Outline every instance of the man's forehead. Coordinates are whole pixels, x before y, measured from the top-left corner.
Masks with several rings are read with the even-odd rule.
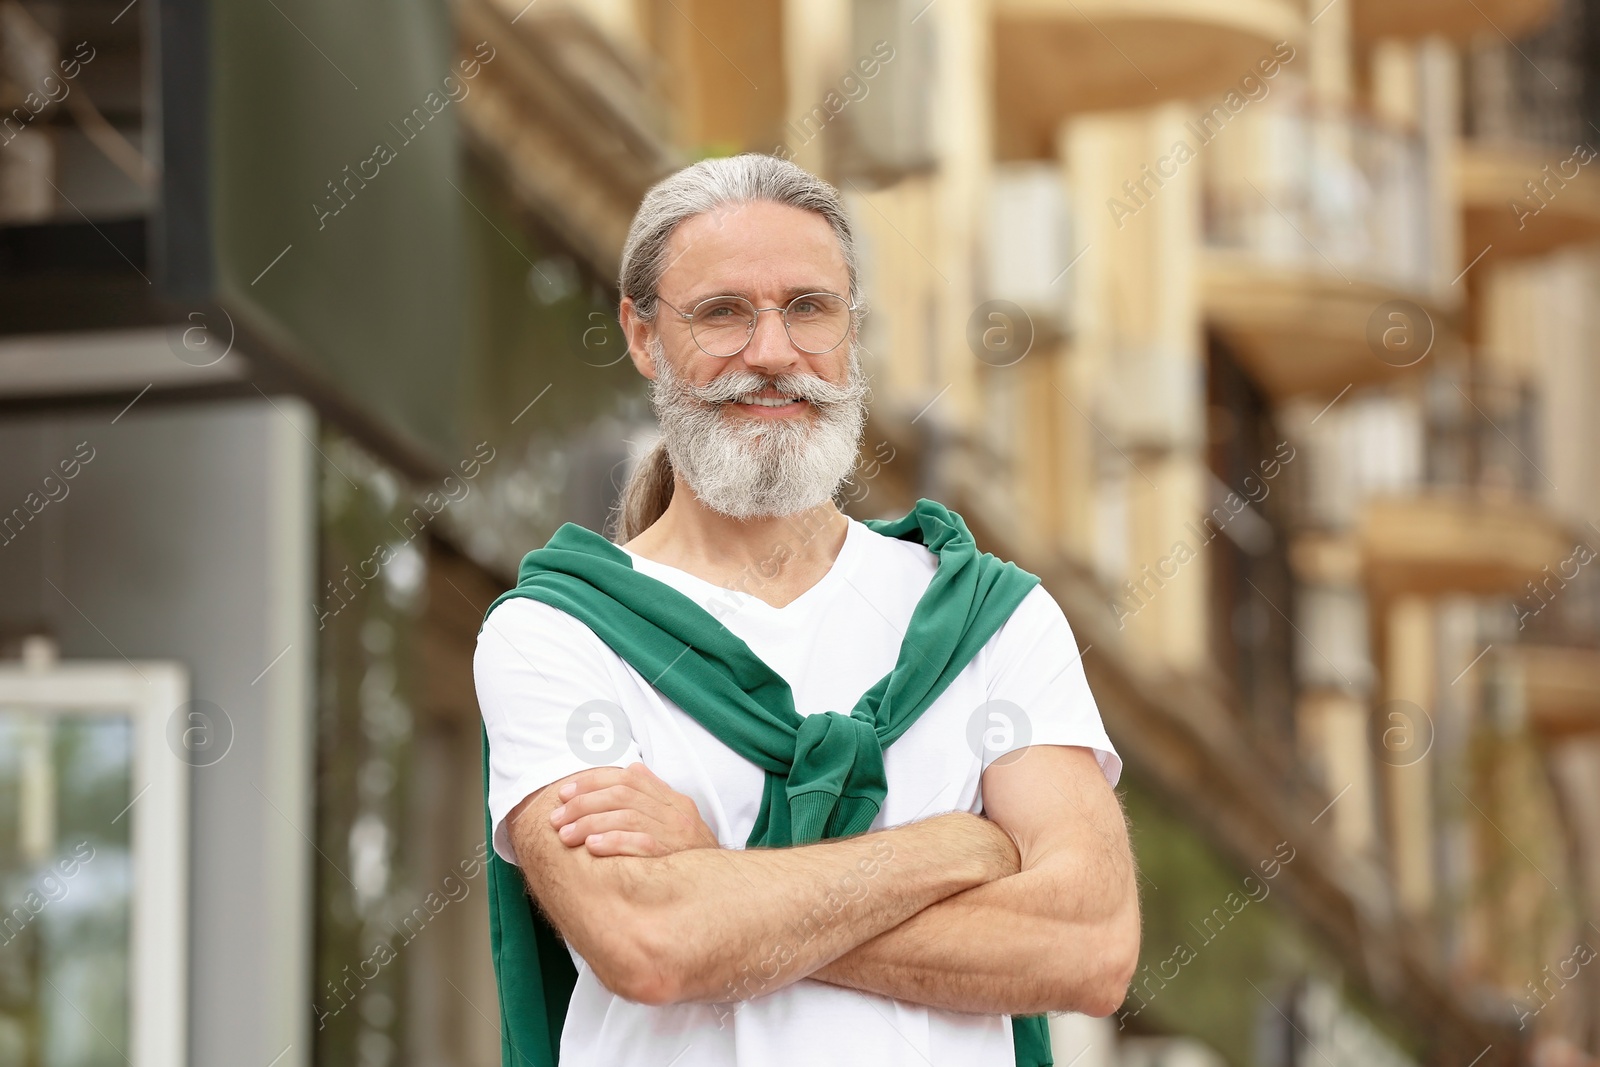
[[[680,290],[714,288],[737,292],[756,287],[776,288],[801,292],[818,288],[842,293],[848,285],[848,271],[837,234],[827,220],[813,212],[770,201],[722,206],[688,220],[675,229],[668,243],[667,267],[662,282]]]

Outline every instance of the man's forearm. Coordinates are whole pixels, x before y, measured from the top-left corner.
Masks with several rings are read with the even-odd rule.
[[[1042,746],[1025,750],[1027,758],[991,765],[983,779],[985,811],[1019,843],[1022,872],[954,895],[813,973],[815,979],[948,1010],[1019,1015],[1063,1009],[1104,1016],[1120,1005],[1138,960],[1140,925],[1136,872],[1122,811],[1090,750],[1071,746]]]
[[[958,813],[843,840],[783,849],[693,849],[658,858],[612,857],[591,862],[616,865],[623,916],[620,936],[638,942],[623,980],[636,999],[664,1003],[686,1001],[722,1002],[774,992],[946,898],[1017,871],[1017,851],[1004,831],[980,817]],[[615,946],[617,933],[587,932]]]
[[[1078,979],[1086,989],[1093,985],[1101,916],[1062,917],[1060,876],[1048,869],[1032,869],[948,897],[812,973],[813,979],[947,1010],[982,1013],[1027,1014],[1074,1007],[1061,1001]]]

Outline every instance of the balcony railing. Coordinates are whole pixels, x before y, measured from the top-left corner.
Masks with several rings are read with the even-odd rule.
[[[1539,399],[1532,385],[1489,375],[1468,375],[1437,371],[1426,380],[1423,404],[1425,443],[1423,481],[1428,488],[1466,488],[1536,495],[1544,484],[1538,453]]]
[[[1299,524],[1322,529],[1345,529],[1354,525],[1364,500],[1372,496],[1406,496],[1429,491],[1468,491],[1537,496],[1546,485],[1539,453],[1540,402],[1534,387],[1496,375],[1440,366],[1427,376],[1418,396],[1389,389],[1348,396],[1307,427],[1304,491],[1298,510]]]
[[[1433,274],[1429,203],[1431,161],[1419,135],[1345,111],[1317,109],[1284,101],[1241,116],[1240,128],[1216,133],[1227,140],[1209,150],[1204,197],[1204,240],[1212,248],[1249,253],[1268,263],[1418,290],[1429,287]]]
[[[0,91],[0,226],[125,218],[145,215],[153,206],[158,178],[147,127],[142,79],[144,49],[140,19],[130,17],[119,26],[105,26],[100,11],[67,4],[22,5],[0,3]]]
[[[1492,144],[1517,144],[1571,149],[1580,142],[1592,142],[1597,134],[1585,121],[1582,105],[1594,76],[1590,69],[1594,61],[1585,55],[1581,0],[1561,0],[1556,16],[1543,28],[1515,43],[1496,37],[1483,39],[1463,55],[1461,97],[1464,133],[1472,140]]]

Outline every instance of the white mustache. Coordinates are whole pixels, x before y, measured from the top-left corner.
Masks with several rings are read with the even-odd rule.
[[[859,385],[835,385],[814,374],[787,374],[769,376],[747,371],[728,371],[702,386],[685,385],[685,392],[706,403],[719,404],[737,401],[770,388],[784,396],[797,397],[820,407],[857,402],[864,391]]]

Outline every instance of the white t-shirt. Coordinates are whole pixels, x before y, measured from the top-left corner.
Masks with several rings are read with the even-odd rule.
[[[625,766],[640,759],[674,789],[691,797],[724,847],[742,848],[757,818],[765,775],[666,698],[577,619],[540,601],[515,597],[494,608],[479,636],[474,663],[477,692],[490,743],[489,800],[495,852],[516,863],[503,820],[529,793],[592,765]],[[574,951],[578,977],[561,1041],[562,1067],[765,1067],[819,1063],[837,1067],[963,1067],[1014,1063],[1010,1018],[946,1012],[804,979],[774,992],[724,1006],[687,1004],[653,1007],[627,1001],[607,991]],[[885,751],[888,793],[873,830],[949,811],[981,812],[980,775],[995,757],[1033,743],[1091,747],[1107,780],[1114,786],[1122,770],[1087,684],[1070,627],[1055,600],[1041,586],[1032,589],[1011,617],[918,720]],[[937,557],[921,544],[887,537],[851,518],[843,548],[824,578],[782,609],[630,552],[635,568],[696,600],[789,683],[798,714],[845,711],[895,665],[908,621],[937,568]]]

